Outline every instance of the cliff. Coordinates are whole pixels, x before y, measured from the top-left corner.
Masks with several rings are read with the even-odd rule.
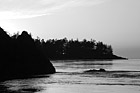
[[[50,74],[55,73],[55,69],[51,62],[49,60],[42,52],[39,48],[37,48],[34,41],[30,35],[25,31],[22,32],[22,34],[16,37],[10,37],[1,27],[0,30],[0,73],[1,75],[0,80],[10,79],[17,78],[27,77],[29,76],[41,74]]]

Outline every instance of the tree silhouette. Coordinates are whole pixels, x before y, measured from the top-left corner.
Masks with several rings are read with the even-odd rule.
[[[104,44],[103,42],[96,42],[96,41],[92,39],[89,41],[85,39],[81,40],[83,41],[76,40],[70,39],[72,40],[67,40],[67,38],[62,38],[64,39],[50,39],[46,41],[43,39],[44,40],[36,39],[35,40],[36,46],[37,46],[43,51],[46,56],[48,56],[48,58],[53,60],[58,59],[58,60],[61,59],[121,59],[122,57],[115,56],[113,53],[113,49],[112,49],[111,45]]]
[[[46,41],[44,39],[40,39],[39,37],[36,39],[31,39],[31,35],[30,34],[30,39],[26,41],[32,40],[37,48],[39,50],[47,57],[52,60],[57,59],[120,59],[123,57],[119,57],[113,54],[113,50],[111,45],[104,44],[104,43],[100,41],[99,42],[95,42],[97,41],[92,39],[89,41],[85,39],[84,39],[81,41],[80,42],[77,38],[77,40],[72,40],[74,39],[68,40],[67,38],[59,39],[50,39]],[[19,33],[12,35],[11,37],[12,39],[16,39],[20,38],[20,37]],[[22,34],[26,36],[28,33],[24,31],[23,32]],[[28,45],[25,49],[28,47],[29,47]],[[22,41],[18,42],[20,43]],[[29,50],[30,51],[33,49]],[[22,44],[20,44],[18,44],[20,45]],[[23,45],[25,45],[24,43]]]

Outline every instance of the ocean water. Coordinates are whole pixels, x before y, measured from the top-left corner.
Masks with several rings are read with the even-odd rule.
[[[5,81],[0,83],[0,93],[140,93],[140,59],[128,59],[130,60],[126,60],[98,61],[88,61],[72,60],[74,61],[68,60],[66,61],[62,60],[56,61],[52,61],[52,62],[55,67],[57,71],[57,73],[49,75],[41,75],[37,76],[34,78],[22,79],[18,79]],[[102,68],[106,70],[106,72],[84,72],[91,69],[99,69]]]

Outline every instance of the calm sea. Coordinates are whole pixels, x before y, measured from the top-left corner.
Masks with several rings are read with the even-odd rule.
[[[123,60],[103,61],[80,61],[76,60],[72,61],[71,60],[65,61],[61,60],[57,61],[52,61],[52,62],[55,67],[57,71],[57,73],[56,74],[48,75],[42,75],[35,77],[37,78],[21,79],[11,80],[3,82],[0,83],[0,93],[140,93],[140,59],[130,59],[128,60]],[[86,71],[92,69],[99,69],[102,68],[106,69],[106,72],[92,73],[86,73],[83,71]]]

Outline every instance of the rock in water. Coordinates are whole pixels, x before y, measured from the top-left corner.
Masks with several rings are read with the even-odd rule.
[[[94,69],[85,71],[84,72],[88,73],[89,72],[93,72],[91,73],[96,72],[106,72],[106,70],[102,68],[101,68],[98,70]]]
[[[21,35],[20,35],[16,38],[12,38],[8,35],[7,34],[1,27],[0,30],[0,64],[0,73],[1,75],[0,80],[9,79],[15,78],[26,77],[33,75],[44,74],[50,74],[55,73],[55,69],[54,67],[47,57],[42,53],[40,49],[36,47],[35,43],[31,36],[25,31],[23,31]]]

